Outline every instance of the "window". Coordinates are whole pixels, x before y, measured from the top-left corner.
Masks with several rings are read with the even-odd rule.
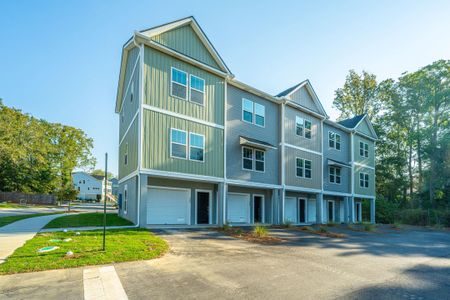
[[[177,97],[182,99],[187,100],[187,73],[172,67],[171,72],[171,96]]]
[[[298,116],[296,116],[296,124],[295,128],[296,132],[296,135],[303,136],[306,138],[311,139],[312,125],[313,124],[309,121],[305,120],[302,118]]]
[[[311,178],[312,176],[312,162],[309,160],[304,159],[300,158],[296,158],[296,175],[297,177],[306,178]]]
[[[265,168],[264,164],[265,156],[265,152],[260,150],[256,150],[255,148],[255,170],[257,171],[264,172]]]
[[[124,190],[124,199],[123,208],[125,215],[127,212],[128,196],[127,189],[127,185],[125,185]]]
[[[265,126],[265,106],[258,103],[254,103],[253,101],[243,98],[242,101],[242,109],[243,111],[242,116],[242,120],[246,122],[250,123],[263,127]]]
[[[187,135],[186,131],[184,131],[176,129],[171,129],[171,136],[170,149],[171,157],[178,158],[186,159],[187,157]]]
[[[367,143],[361,142],[359,144],[360,156],[368,158],[369,156],[369,145]]]
[[[190,101],[202,105],[204,105],[205,82],[202,78],[193,75],[190,75]]]
[[[359,174],[360,183],[360,187],[368,188],[369,186],[369,174],[361,172]]]
[[[131,84],[130,98],[130,102],[133,102],[134,92],[134,81],[132,81]]]
[[[341,149],[341,136],[338,134],[331,131],[330,130],[328,138],[329,140],[329,147],[334,149],[339,150]]]
[[[340,184],[341,182],[341,169],[336,167],[331,167],[330,165],[329,170],[329,182],[332,183]]]
[[[252,170],[260,172],[264,172],[265,170],[265,152],[262,150],[254,149],[246,147],[242,147],[242,165],[243,169],[248,170]]]
[[[127,165],[128,163],[128,147],[129,149],[128,144],[127,142],[125,145],[124,161],[124,165]]]
[[[204,162],[204,156],[205,140],[203,135],[196,134],[194,133],[190,133],[189,138],[190,160],[200,161]]]

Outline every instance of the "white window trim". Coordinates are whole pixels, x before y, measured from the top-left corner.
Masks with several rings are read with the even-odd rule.
[[[338,178],[336,171],[338,169],[342,170],[340,168],[332,166],[329,166],[328,170],[329,176],[328,175],[328,180],[330,184],[341,185],[342,181],[342,175],[343,174],[339,175],[340,181],[340,183],[337,183],[336,180],[337,176]],[[335,169],[334,176],[333,174],[334,178],[334,182],[331,182],[330,177],[331,174],[332,176],[331,170],[332,168]]]
[[[125,185],[124,188],[123,205],[124,209],[123,210],[124,214],[127,214],[128,204],[128,192],[127,185]]]
[[[362,141],[359,141],[359,153],[360,157],[367,158],[369,158],[370,154],[369,153],[370,151],[369,144]],[[365,156],[365,145],[367,145],[367,156]],[[361,155],[361,145],[363,145],[363,155]]]
[[[243,171],[249,171],[261,173],[265,173],[265,167],[266,155],[266,151],[250,147],[244,146],[242,146],[241,153],[241,166]],[[248,149],[252,151],[252,158],[251,156],[252,164],[252,169],[250,169],[244,168],[244,149]],[[263,162],[264,170],[262,171],[256,170],[256,151],[259,151],[264,152],[264,161],[262,161]],[[249,159],[251,158],[247,158],[245,159]],[[260,161],[262,160],[258,160],[258,161],[262,162]]]
[[[170,96],[176,98],[183,100],[188,101],[189,97],[189,78],[188,73],[177,68],[173,67],[171,67],[170,74]],[[175,83],[180,85],[186,87],[186,98],[183,98],[172,94],[172,86],[174,82],[173,77],[172,79],[173,70],[176,70],[186,75],[186,85],[176,82]]]
[[[311,140],[312,138],[312,130],[313,124],[310,120],[300,116],[296,115],[295,118],[295,124],[294,128],[295,132],[295,135],[298,136],[302,137],[308,140]],[[301,135],[297,134],[297,118],[299,118],[303,120],[302,129],[303,127],[302,133]],[[311,137],[309,138],[306,137],[305,132],[306,134],[306,129],[305,122],[309,122],[311,125],[310,134],[311,132]]]
[[[369,173],[361,172],[359,172],[359,187],[363,188],[368,189],[370,185],[368,184],[370,184],[369,180],[370,182],[370,177]],[[367,181],[368,185],[369,186],[365,187],[365,181],[366,183],[365,177],[367,174]],[[361,173],[363,176],[363,185],[361,185]]]
[[[312,130],[313,124],[310,120],[304,119],[304,138],[310,140],[312,139]],[[308,129],[310,133],[310,137],[308,137],[310,138],[306,137],[306,130],[307,130],[306,126],[306,122],[308,122],[312,125],[310,127],[312,128]]]
[[[256,102],[252,100],[246,98],[242,98],[241,105],[242,111],[241,118],[243,122],[257,126],[263,128],[265,128],[266,121],[265,112],[266,112],[265,108],[266,106],[262,104]],[[256,111],[256,107],[255,109],[256,104],[260,105],[264,107],[264,117],[263,115],[264,121],[264,125],[260,125],[256,123],[256,115],[257,117]],[[250,112],[244,109],[244,102],[245,100],[250,101],[252,104],[252,113],[251,111],[252,117],[252,122],[245,120],[244,116],[244,112]],[[260,116],[262,115],[257,115]]]
[[[205,95],[206,83],[204,79],[198,76],[191,74],[189,74],[189,94],[188,98],[191,103],[202,106],[205,106]],[[202,104],[195,102],[191,100],[191,89],[196,91],[202,93],[203,96],[202,101],[203,99]],[[196,78],[201,80],[203,83],[204,90],[202,91],[192,87],[191,85],[192,81],[192,77],[196,77]]]
[[[189,132],[189,142],[188,140],[189,154],[188,159],[191,161],[197,162],[201,162],[204,163],[205,161],[205,135],[192,132]],[[203,151],[203,159],[201,160],[191,159],[191,147],[198,149],[202,149]],[[191,135],[203,136],[203,144],[202,148],[196,146],[192,146],[191,143]]]
[[[312,161],[310,160],[299,157],[296,157],[295,160],[295,176],[298,178],[306,179],[311,180],[313,176],[312,167]],[[303,176],[298,176],[297,173],[297,159],[299,159],[303,160]],[[310,168],[311,173],[311,177],[306,177],[305,174],[306,166],[305,161],[309,161],[311,164],[311,170]]]
[[[341,151],[342,147],[342,139],[341,135],[333,131],[329,131],[328,134],[328,149],[333,149],[337,151]],[[337,149],[336,144],[337,140],[336,136],[339,136],[340,142],[339,141],[340,147],[340,149]],[[334,142],[334,147],[330,147],[330,140],[333,140]],[[330,139],[330,134],[331,132],[334,136],[334,139]]]
[[[169,154],[171,158],[178,159],[182,159],[187,160],[188,158],[189,147],[188,138],[188,133],[187,131],[175,128],[170,128],[170,134],[169,138],[170,142],[170,150],[169,148],[170,153]],[[175,156],[172,155],[172,145],[173,143],[175,144],[182,145],[186,147],[186,154],[184,158]],[[178,131],[183,132],[186,134],[186,144],[182,144],[177,142],[174,142],[172,140],[172,131],[174,131],[174,130]]]

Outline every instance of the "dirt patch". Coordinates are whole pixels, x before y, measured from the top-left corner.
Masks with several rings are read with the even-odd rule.
[[[242,228],[238,227],[230,227],[226,228],[216,228],[215,230],[226,235],[245,240],[249,242],[261,244],[278,244],[284,242],[285,242],[285,240],[277,237],[270,236],[269,232],[268,234],[264,236],[258,235],[256,234],[252,231],[243,230]]]

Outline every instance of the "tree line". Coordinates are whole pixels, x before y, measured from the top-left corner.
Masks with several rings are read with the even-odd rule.
[[[336,90],[333,105],[342,112],[340,119],[364,113],[368,114],[379,137],[376,149],[376,186],[377,200],[385,200],[395,204],[399,207],[405,208],[450,210],[450,128],[449,124],[450,110],[450,60],[440,60],[412,72],[404,72],[397,80],[389,78],[378,82],[376,76],[365,71],[359,74],[353,70],[349,71],[343,87]]]
[[[5,106],[0,98],[0,191],[10,192],[15,191],[27,193],[53,194],[62,199],[74,198],[76,194],[72,181],[72,173],[75,168],[89,167],[95,165],[95,159],[92,155],[93,141],[82,130],[69,126],[57,123],[51,123],[24,113],[19,110]]]

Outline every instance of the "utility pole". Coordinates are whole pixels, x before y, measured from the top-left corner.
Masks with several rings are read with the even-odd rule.
[[[106,201],[108,182],[107,168],[108,162],[108,155],[109,154],[105,153],[105,178],[104,199],[104,209],[103,228],[103,251],[106,251],[105,243],[106,235]]]

